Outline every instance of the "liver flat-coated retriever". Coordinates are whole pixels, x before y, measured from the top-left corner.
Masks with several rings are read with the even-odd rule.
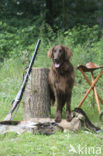
[[[70,59],[72,55],[72,53],[70,49],[62,45],[57,45],[55,46],[49,50],[48,54],[49,58],[51,58],[53,63],[52,64],[49,74],[48,79],[49,81],[50,91],[51,105],[54,105],[55,99],[57,104],[56,116],[55,121],[57,122],[61,122],[62,116],[62,111],[63,107],[65,104],[66,102],[66,120],[69,121],[71,120],[71,111],[70,107],[71,103],[72,90],[74,81],[74,71],[73,66],[70,62]]]

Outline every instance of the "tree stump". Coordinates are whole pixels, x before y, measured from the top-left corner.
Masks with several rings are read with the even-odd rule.
[[[26,86],[24,94],[24,119],[27,120],[33,118],[42,118],[49,117],[50,115],[50,98],[48,84],[48,75],[49,69],[43,68],[33,68],[29,77],[29,79]]]

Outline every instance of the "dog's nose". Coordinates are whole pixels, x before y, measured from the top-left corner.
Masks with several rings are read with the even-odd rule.
[[[56,58],[53,59],[55,60],[53,61],[58,62],[58,59]]]

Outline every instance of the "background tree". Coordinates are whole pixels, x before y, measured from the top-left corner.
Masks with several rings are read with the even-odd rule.
[[[103,29],[103,0],[98,0],[100,1],[94,0],[61,0],[63,1],[57,0],[25,0],[0,0],[0,44],[0,57],[1,61],[4,57],[12,56],[11,55],[19,56],[20,52],[24,50],[24,47],[32,45],[33,41],[32,38],[36,37],[41,33],[44,38],[44,39],[48,38],[52,40],[55,39],[52,37],[57,35],[56,34],[60,29],[60,32],[64,33],[64,32],[69,30],[70,29],[74,31],[75,29],[73,28],[77,27],[78,31],[80,31],[81,27],[85,25],[91,28],[95,25],[99,25],[99,29]],[[77,43],[79,38],[79,42],[84,41],[85,37],[78,36],[76,44]],[[15,54],[14,50],[17,46],[19,48],[15,49],[19,52]],[[31,40],[28,39],[31,38]],[[25,40],[24,38],[25,35]],[[16,40],[15,42],[13,41]]]
[[[12,1],[6,0],[1,0],[0,3],[0,12],[1,12],[0,16],[3,17],[4,14],[7,17],[19,16],[24,17],[30,17],[36,20],[36,17],[43,18],[41,19],[46,21],[49,25],[53,26],[55,25],[59,27],[57,28],[62,28],[66,29],[70,28],[79,23],[80,24],[86,24],[90,26],[91,26],[97,23],[98,24],[101,26],[103,25],[103,0],[98,1],[96,0],[72,0],[61,0],[63,1],[55,0],[57,1],[51,0],[43,0],[45,1],[39,0],[10,0]],[[42,13],[42,17],[41,15]]]

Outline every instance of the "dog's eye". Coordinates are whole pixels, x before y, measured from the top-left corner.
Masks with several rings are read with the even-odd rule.
[[[54,53],[56,53],[56,50],[53,50]]]
[[[62,51],[63,50],[59,50],[60,54]]]

